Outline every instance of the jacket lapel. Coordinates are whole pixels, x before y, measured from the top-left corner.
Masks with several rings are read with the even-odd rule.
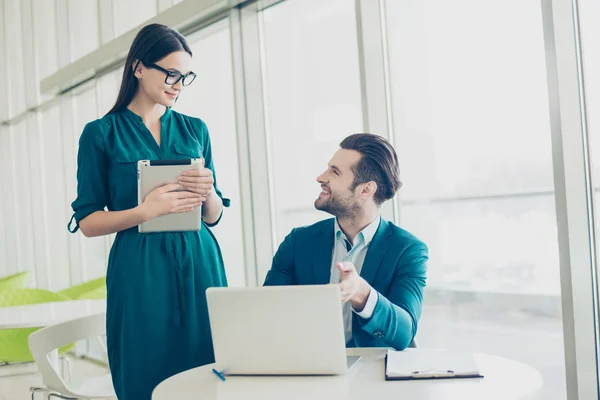
[[[373,285],[373,280],[382,262],[384,257],[391,245],[393,241],[387,240],[391,234],[391,230],[389,227],[389,223],[382,218],[378,229],[369,246],[360,275],[370,284]]]
[[[314,284],[326,284],[330,283],[331,264],[333,251],[334,239],[334,219],[332,219],[327,221],[316,235],[313,250],[313,272]]]

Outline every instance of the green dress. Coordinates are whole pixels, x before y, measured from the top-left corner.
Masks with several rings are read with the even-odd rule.
[[[204,222],[199,232],[139,233],[136,226],[117,234],[109,256],[107,275],[107,344],[110,368],[115,389],[120,400],[149,400],[154,387],[168,377],[185,370],[213,362],[214,357],[205,292],[208,287],[227,285],[222,256],[217,241]],[[110,211],[128,210],[137,206],[137,161],[143,159],[175,159],[204,158],[206,167],[213,171],[216,193],[223,198],[217,186],[208,131],[203,121],[167,109],[161,120],[161,145],[159,146],[139,116],[125,109],[87,124],[80,138],[79,144],[77,177],[78,183],[77,198],[72,204],[77,225],[71,232],[77,231],[79,222],[87,216],[106,207]],[[229,199],[223,199],[224,206],[229,206]]]

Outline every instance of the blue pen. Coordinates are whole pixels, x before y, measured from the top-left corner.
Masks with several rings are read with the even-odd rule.
[[[216,375],[223,381],[225,381],[226,380],[224,376],[224,373],[222,372],[217,371],[216,369],[212,369],[212,372]]]

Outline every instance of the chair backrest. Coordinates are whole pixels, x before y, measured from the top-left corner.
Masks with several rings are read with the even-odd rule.
[[[65,345],[89,338],[98,336],[102,336],[106,334],[106,313],[100,313],[102,314],[92,315],[43,328],[33,333],[29,337],[29,347],[36,363],[42,376],[44,383],[49,389],[64,393],[69,393],[70,391],[67,385],[53,366],[49,358],[49,353]]]
[[[0,290],[4,290],[22,288],[26,287],[29,280],[30,271],[26,271],[20,273],[0,278]]]
[[[37,289],[24,288],[20,289],[13,289],[0,291],[0,308],[7,307],[43,303],[61,301],[69,300],[69,298],[63,295],[42,289]]]

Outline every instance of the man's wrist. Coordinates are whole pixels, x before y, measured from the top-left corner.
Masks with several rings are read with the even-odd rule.
[[[351,301],[352,306],[356,312],[362,312],[365,307],[371,291],[371,286],[362,278],[360,278],[360,286],[359,290],[357,294]]]

